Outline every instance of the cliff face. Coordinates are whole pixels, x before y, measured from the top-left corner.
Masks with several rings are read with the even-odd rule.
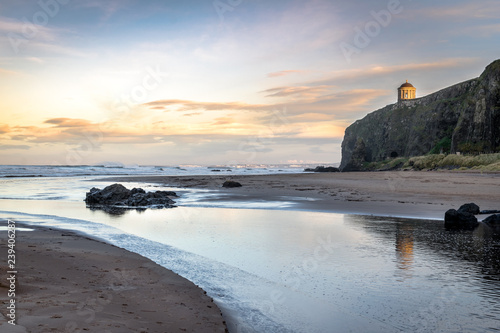
[[[500,150],[500,59],[488,66],[479,78],[460,83],[424,97],[390,105],[369,114],[364,118],[355,122],[346,129],[342,147],[342,160],[340,168],[343,172],[360,170],[364,162],[382,161],[390,157],[407,157],[424,155],[432,151],[438,153],[442,151],[454,153],[458,151],[465,152],[484,152]]]

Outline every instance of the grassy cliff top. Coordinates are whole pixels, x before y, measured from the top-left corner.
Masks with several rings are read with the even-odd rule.
[[[486,172],[500,172],[500,152],[493,154],[482,154],[474,156],[470,155],[442,154],[433,154],[422,156],[417,156],[409,158],[394,158],[378,162],[364,163],[362,171],[377,171],[400,170],[458,170],[462,171],[466,170]]]

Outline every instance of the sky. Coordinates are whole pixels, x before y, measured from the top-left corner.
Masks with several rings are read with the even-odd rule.
[[[0,0],[0,164],[92,165],[107,162],[118,162],[128,165],[168,165],[191,164],[201,165],[314,163],[333,164],[340,162],[344,129],[358,119],[397,100],[396,89],[407,80],[417,88],[418,98],[456,83],[478,77],[487,65],[500,57],[500,2],[496,0],[350,0],[266,0],[102,0]]]

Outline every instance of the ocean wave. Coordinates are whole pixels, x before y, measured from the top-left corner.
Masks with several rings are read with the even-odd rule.
[[[51,177],[72,177],[95,176],[123,176],[146,175],[162,175],[166,176],[187,175],[210,175],[216,170],[223,172],[230,172],[235,175],[240,174],[262,174],[285,173],[301,173],[308,165],[219,165],[202,166],[198,165],[154,166],[125,165],[112,162],[105,162],[94,165],[63,165],[59,166],[49,165],[28,165],[24,166],[10,165],[0,165],[0,178],[28,178]]]

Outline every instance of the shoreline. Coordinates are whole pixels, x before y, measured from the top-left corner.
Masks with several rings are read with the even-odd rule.
[[[226,332],[226,327],[220,310],[210,297],[198,286],[184,278],[140,255],[73,231],[33,225],[16,221],[15,243],[17,282],[15,293],[16,311],[16,327],[8,323],[7,310],[9,288],[6,284],[0,282],[0,300],[4,306],[0,310],[0,328],[13,332],[42,331],[75,332],[83,330],[91,331],[150,332],[181,331],[206,333],[215,332]],[[8,248],[6,242],[1,241],[0,246],[2,261],[1,266],[2,282],[10,269],[6,268]],[[7,231],[4,229],[3,238],[7,240]]]
[[[19,267],[27,264],[19,274],[19,292],[18,326],[7,325],[10,332],[25,332],[34,329],[63,331],[96,330],[105,332],[118,327],[122,332],[164,332],[167,324],[168,330],[180,328],[192,332],[224,332],[226,328],[219,308],[193,283],[139,255],[103,242],[97,238],[91,239],[85,234],[61,229],[42,227],[16,221],[18,232]],[[215,207],[245,208],[246,203],[270,203],[291,202],[293,206],[274,209],[285,210],[297,210],[364,215],[402,217],[442,221],[445,211],[468,202],[475,202],[483,209],[495,209],[499,192],[500,174],[429,172],[367,172],[363,173],[312,173],[257,175],[145,176],[113,176],[99,179],[108,182],[130,182],[156,184],[167,187],[177,187],[188,198],[193,188],[194,206],[206,203]],[[221,188],[225,180],[239,181],[243,188]],[[7,321],[5,305],[0,311],[0,329]],[[0,301],[6,305],[7,291],[0,283]],[[0,242],[1,257],[6,264],[7,247],[4,242]],[[36,230],[22,232],[23,227]],[[202,195],[197,197],[196,190],[202,190]],[[0,265],[2,274],[8,270]]]
[[[227,202],[231,203],[231,208],[238,207],[238,203],[244,204],[249,202],[260,203],[271,203],[289,202],[294,205],[282,209],[300,210],[337,213],[442,220],[446,210],[458,207],[467,202],[474,202],[484,209],[499,209],[498,200],[500,181],[500,173],[488,173],[399,171],[389,172],[311,173],[258,175],[212,175],[190,176],[125,176],[101,178],[100,180],[116,182],[137,182],[157,184],[162,186],[183,189],[203,190],[210,194],[202,203],[216,207],[227,207]],[[222,188],[224,180],[232,180],[242,183],[242,188]]]

